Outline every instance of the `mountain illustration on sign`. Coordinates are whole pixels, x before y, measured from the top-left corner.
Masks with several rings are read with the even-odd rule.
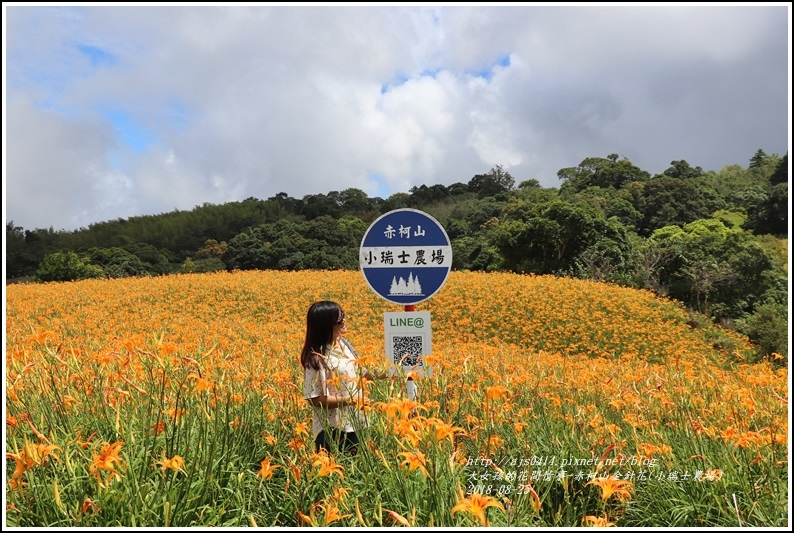
[[[395,275],[393,279],[389,294],[392,295],[423,295],[420,283],[419,284],[418,276],[414,277],[412,273],[410,273],[407,281],[400,277],[398,281]]]

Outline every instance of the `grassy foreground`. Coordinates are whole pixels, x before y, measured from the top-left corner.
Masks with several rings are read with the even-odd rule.
[[[432,312],[432,376],[417,380],[419,395],[415,403],[406,399],[404,378],[367,383],[370,427],[362,431],[365,443],[357,457],[316,455],[310,442],[311,412],[303,399],[300,360],[307,306],[319,299],[335,299],[346,311],[350,338],[368,366],[385,368],[383,312],[402,310],[373,294],[359,272],[242,272],[8,286],[6,318],[6,526],[400,526],[786,526],[789,522],[788,375],[780,360],[745,365],[752,348],[743,337],[692,317],[678,304],[638,290],[567,278],[452,272],[440,293],[416,308]]]

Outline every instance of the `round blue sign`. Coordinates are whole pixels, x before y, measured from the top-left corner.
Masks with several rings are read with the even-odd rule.
[[[438,292],[447,279],[452,263],[452,250],[450,241],[444,229],[433,217],[419,210],[406,208],[391,211],[383,215],[372,223],[363,237],[360,249],[360,267],[366,281],[377,294],[388,301],[402,305],[411,305],[425,301]]]

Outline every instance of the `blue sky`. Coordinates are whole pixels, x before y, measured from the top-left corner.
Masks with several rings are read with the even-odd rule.
[[[296,198],[354,187],[383,198],[415,186],[463,182],[500,164],[519,181],[536,179],[545,187],[559,187],[557,171],[591,157],[616,153],[652,174],[661,173],[676,159],[713,171],[732,164],[746,166],[756,150],[783,155],[790,146],[790,4],[625,5],[525,4],[501,5],[386,4],[376,5],[123,5],[4,4],[4,209],[6,221],[25,228],[77,229],[96,222],[255,197],[265,199],[283,191]]]

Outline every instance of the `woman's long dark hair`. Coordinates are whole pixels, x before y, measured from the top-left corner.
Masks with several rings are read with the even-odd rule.
[[[324,354],[326,346],[333,341],[333,329],[341,315],[341,308],[336,302],[324,300],[316,302],[311,305],[307,313],[305,342],[301,355],[301,363],[304,369],[320,369],[321,360],[316,354]]]

